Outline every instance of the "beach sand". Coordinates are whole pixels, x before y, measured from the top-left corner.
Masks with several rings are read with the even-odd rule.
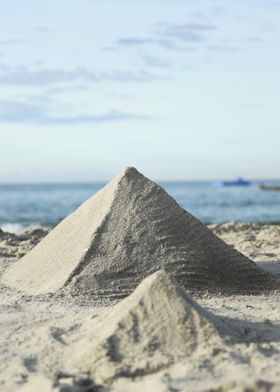
[[[95,378],[82,354],[84,349],[90,349],[93,340],[100,346],[105,338],[100,336],[104,324],[113,317],[111,314],[113,306],[105,307],[97,307],[90,303],[71,302],[65,294],[31,296],[20,292],[1,284],[0,343],[0,390],[5,392],[24,391],[116,391],[120,392],[131,391],[213,391],[217,392],[230,391],[280,391],[280,323],[279,294],[275,293],[255,295],[207,295],[199,296],[195,299],[202,308],[222,320],[227,320],[226,324],[230,329],[218,344],[210,332],[209,345],[201,344],[190,353],[189,348],[182,354],[173,356],[174,344],[166,344],[164,354],[168,348],[170,352],[166,362],[161,358],[155,358],[161,365],[155,368],[148,364],[149,354],[141,359],[141,370],[129,376],[122,367],[111,377]],[[209,228],[227,243],[251,258],[262,268],[280,276],[280,226],[275,226],[230,222],[222,225],[210,225]],[[0,232],[1,272],[29,251],[43,238],[48,230],[33,230],[21,236]],[[130,331],[129,322],[123,322],[125,331]],[[157,325],[157,313],[154,308],[154,325]],[[120,336],[121,332],[114,330],[112,336]],[[197,337],[202,332],[201,328],[197,327]],[[145,338],[143,330],[140,340]],[[206,340],[197,338],[197,342]],[[92,359],[96,355],[93,349]],[[115,357],[116,365],[120,362]],[[130,349],[128,340],[126,348]]]

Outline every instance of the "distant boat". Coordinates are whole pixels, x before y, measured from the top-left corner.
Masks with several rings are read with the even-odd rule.
[[[216,181],[212,184],[216,187],[222,187],[239,186],[247,186],[251,185],[251,182],[241,177],[237,177],[236,179],[230,180],[226,180]]]
[[[260,187],[261,190],[268,191],[280,191],[280,185],[269,185],[261,184]]]

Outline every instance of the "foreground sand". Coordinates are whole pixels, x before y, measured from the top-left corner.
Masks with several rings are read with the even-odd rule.
[[[279,294],[252,296],[206,296],[197,299],[200,305],[218,315],[237,321],[247,340],[227,342],[225,346],[205,350],[194,356],[182,358],[176,363],[152,373],[147,371],[133,379],[126,377],[118,377],[106,385],[93,385],[86,372],[69,373],[68,362],[70,356],[75,354],[71,348],[75,347],[93,332],[94,327],[110,312],[110,308],[97,308],[91,303],[72,302],[62,295],[53,297],[49,295],[32,297],[20,293],[1,285],[0,342],[0,391],[7,391],[97,391],[216,391],[280,391],[280,323]],[[280,277],[280,226],[264,226],[231,222],[223,225],[210,225],[211,229],[226,242],[251,258],[261,267]],[[35,230],[20,236],[0,232],[1,274],[9,266],[34,247],[48,231]]]

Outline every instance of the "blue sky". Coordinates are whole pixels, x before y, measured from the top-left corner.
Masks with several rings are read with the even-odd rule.
[[[236,0],[232,2],[217,0],[148,0],[24,0],[10,0],[2,4],[0,18],[0,133],[1,139],[0,182],[43,181],[89,181],[109,179],[124,166],[133,165],[150,177],[157,179],[203,179],[226,178],[242,175],[252,178],[279,178],[280,156],[280,130],[277,116],[280,86],[280,32],[279,28],[280,0]]]

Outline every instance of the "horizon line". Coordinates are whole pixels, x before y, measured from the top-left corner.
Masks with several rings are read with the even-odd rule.
[[[105,184],[111,181],[114,177],[106,180],[74,180],[58,181],[60,180],[40,181],[35,180],[33,181],[0,181],[0,186],[11,185],[78,185],[101,184]],[[149,178],[151,181],[161,183],[172,183],[197,182],[195,183],[204,182],[209,182],[222,181],[233,180],[229,177],[222,178],[224,179],[219,178],[197,179],[153,179]],[[247,178],[245,179],[251,182],[272,181],[280,181],[280,177],[276,178],[272,177],[268,177],[266,178]]]

